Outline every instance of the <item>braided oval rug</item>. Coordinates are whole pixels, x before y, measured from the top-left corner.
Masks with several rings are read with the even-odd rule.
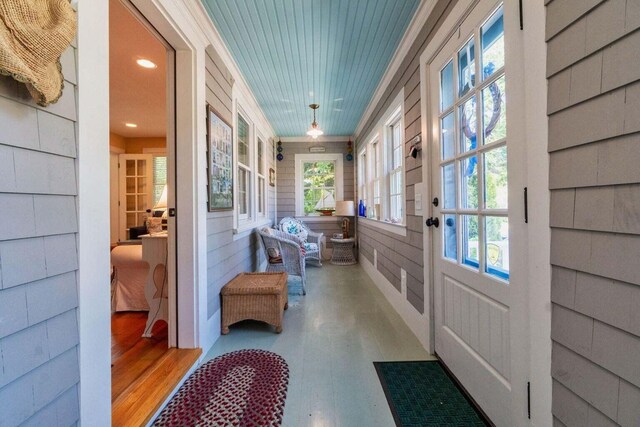
[[[289,370],[284,358],[274,353],[261,350],[241,350],[222,355],[202,365],[188,378],[155,421],[153,426],[281,426],[289,377]]]

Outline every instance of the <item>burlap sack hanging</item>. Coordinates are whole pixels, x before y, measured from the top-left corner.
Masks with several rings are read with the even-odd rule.
[[[64,80],[61,68],[60,57],[75,36],[77,27],[76,13],[71,6],[69,0],[0,0],[0,73],[11,76],[18,81],[25,83],[34,100],[41,106],[56,102],[62,94]]]

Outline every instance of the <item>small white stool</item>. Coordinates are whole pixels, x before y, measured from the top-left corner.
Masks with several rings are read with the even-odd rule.
[[[333,244],[333,251],[331,259],[331,263],[335,265],[352,265],[358,263],[354,256],[353,248],[355,240],[354,238],[340,239],[331,238],[330,240]]]

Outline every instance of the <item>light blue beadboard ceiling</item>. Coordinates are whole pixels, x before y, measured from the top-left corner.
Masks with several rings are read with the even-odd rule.
[[[202,0],[209,14],[235,59],[267,117],[278,135],[283,137],[304,135],[312,122],[312,112],[308,105],[312,103],[320,104],[316,119],[327,136],[352,135],[420,3],[420,0]]]

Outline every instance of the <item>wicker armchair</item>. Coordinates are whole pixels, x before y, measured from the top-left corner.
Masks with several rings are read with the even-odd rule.
[[[266,272],[287,272],[288,274],[301,277],[303,295],[306,295],[305,259],[302,249],[303,242],[296,237],[284,232],[274,229],[264,228],[257,231],[267,262]]]
[[[279,222],[279,227],[281,231],[294,235],[303,241],[306,253],[305,260],[311,260],[316,261],[319,266],[322,266],[321,244],[323,236],[323,233],[318,233],[311,231],[305,223],[293,217],[285,217]]]

